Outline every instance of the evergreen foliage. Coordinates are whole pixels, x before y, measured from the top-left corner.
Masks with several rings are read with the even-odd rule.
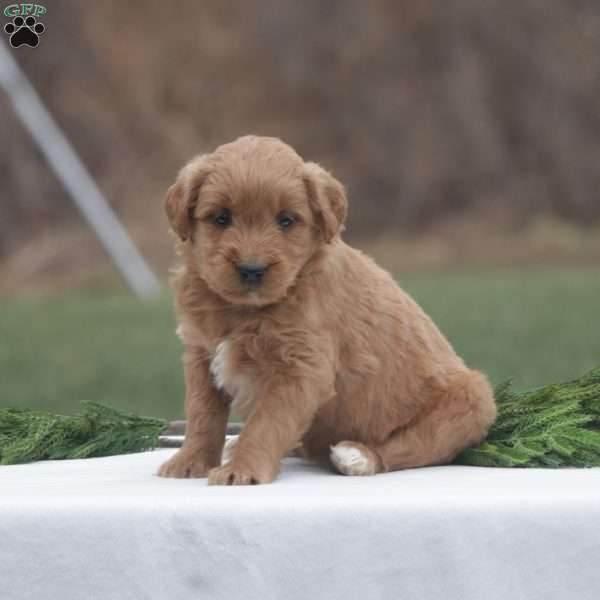
[[[25,409],[0,409],[0,464],[5,465],[48,459],[69,459],[116,455],[147,450],[155,447],[160,433],[165,429],[167,422],[160,419],[141,417],[123,412],[95,403],[82,402],[82,411],[77,416],[66,416]]]
[[[498,408],[498,417],[484,442],[465,451],[454,460],[456,464],[492,467],[589,467],[600,466],[600,366],[578,379],[560,384],[552,384],[526,392],[513,392],[510,380],[498,386],[495,391]]]
[[[510,380],[498,386],[495,391],[498,408],[498,417],[484,442],[461,453],[454,464],[493,467],[589,467],[600,466],[600,366],[580,378],[566,383],[549,385],[529,391],[513,392]],[[167,428],[167,421],[128,414],[96,403],[83,402],[80,414],[72,417],[24,409],[0,409],[0,464],[15,464],[47,459],[69,459],[116,455],[142,451],[154,448],[157,444],[159,435]]]

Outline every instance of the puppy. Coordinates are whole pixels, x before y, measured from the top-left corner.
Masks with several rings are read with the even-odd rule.
[[[247,136],[219,147],[214,153],[196,157],[182,169],[166,200],[166,211],[172,228],[179,238],[178,249],[182,263],[173,278],[179,334],[184,346],[187,428],[183,447],[158,470],[161,477],[208,477],[208,484],[235,485],[270,483],[277,477],[282,457],[299,445],[307,458],[328,458],[338,472],[347,475],[369,475],[402,469],[448,463],[463,449],[482,440],[496,417],[496,409],[489,383],[481,373],[467,368],[431,320],[411,298],[399,288],[391,276],[362,253],[346,245],[340,236],[348,206],[344,188],[333,176],[315,163],[306,162],[291,148],[276,138]],[[227,421],[231,409],[246,420],[236,445],[228,447],[228,459],[221,465]]]

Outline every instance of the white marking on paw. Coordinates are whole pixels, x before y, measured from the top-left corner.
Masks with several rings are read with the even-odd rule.
[[[210,366],[210,370],[215,384],[218,389],[225,389],[227,376],[226,375],[226,371],[228,363],[229,345],[229,341],[225,340],[217,344],[215,355]]]
[[[239,436],[230,436],[226,441],[225,445],[223,449],[221,460],[221,465],[225,464],[231,461],[235,447],[238,441]]]
[[[330,459],[339,472],[346,475],[372,475],[375,471],[371,459],[363,451],[356,447],[345,443],[341,443],[331,447]]]

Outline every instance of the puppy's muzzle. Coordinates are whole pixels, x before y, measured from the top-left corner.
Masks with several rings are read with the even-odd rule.
[[[262,281],[264,275],[268,267],[255,263],[245,263],[237,266],[237,270],[243,283],[254,285],[259,285]]]

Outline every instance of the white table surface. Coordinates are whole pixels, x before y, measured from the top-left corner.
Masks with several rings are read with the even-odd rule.
[[[286,599],[517,600],[598,600],[600,596],[600,470],[518,470],[459,467],[428,468],[362,478],[343,477],[297,459],[286,459],[281,477],[273,485],[245,487],[208,487],[205,480],[160,479],[154,475],[160,463],[175,451],[170,449],[124,456],[0,467],[0,596],[1,600],[240,599]]]

